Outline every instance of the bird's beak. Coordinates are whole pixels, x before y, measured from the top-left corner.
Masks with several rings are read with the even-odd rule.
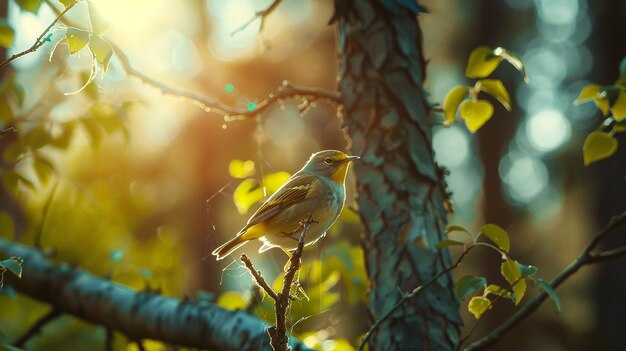
[[[357,155],[353,156],[349,156],[345,159],[342,161],[347,162],[355,161],[360,159],[360,156],[356,156]]]

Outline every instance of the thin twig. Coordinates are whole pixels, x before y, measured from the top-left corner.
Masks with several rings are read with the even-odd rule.
[[[254,278],[257,285],[261,287],[274,301],[278,301],[278,296],[276,293],[269,285],[265,280],[260,271],[256,270],[251,260],[245,254],[241,254],[241,259]]]
[[[380,326],[384,321],[388,318],[401,306],[408,300],[417,296],[428,286],[436,281],[442,276],[448,273],[460,265],[460,264],[463,259],[476,245],[472,245],[465,249],[455,263],[441,271],[427,281],[423,284],[417,287],[408,294],[404,295],[392,308],[376,320],[361,340],[357,351],[362,351],[364,348],[367,342],[372,335]]]
[[[13,133],[17,132],[17,130],[16,128],[11,126],[12,127],[10,127],[3,129],[0,130],[0,136],[11,133]]]
[[[612,218],[606,227],[601,230],[589,243],[578,258],[577,258],[554,278],[550,283],[551,287],[555,289],[583,266],[603,262],[610,259],[626,256],[626,247],[621,247],[616,249],[594,253],[592,252],[605,237],[626,222],[626,211]],[[535,295],[532,299],[505,321],[487,335],[477,340],[464,349],[465,351],[476,350],[483,350],[493,345],[507,332],[535,311],[548,296],[543,290]]]
[[[132,66],[129,59],[121,48],[114,42],[107,38],[107,40],[114,50],[116,56],[127,75],[137,78],[142,82],[159,90],[163,94],[178,97],[192,103],[208,112],[214,112],[230,120],[243,119],[251,119],[263,112],[269,107],[279,102],[284,99],[295,98],[308,99],[322,101],[331,104],[338,105],[342,104],[341,94],[339,92],[315,87],[310,87],[295,85],[285,80],[278,88],[277,91],[271,94],[264,100],[256,104],[252,104],[245,108],[239,108],[224,103],[217,98],[209,97],[203,95],[195,92],[171,87],[163,82],[158,81],[139,71]],[[69,26],[78,27],[77,25],[64,18],[63,17],[62,22]],[[60,10],[55,7],[49,0],[45,1],[55,12],[60,13]]]
[[[256,12],[254,16],[247,21],[247,22],[237,29],[232,32],[230,36],[233,36],[246,28],[257,19],[261,18],[260,19],[261,22],[259,31],[263,30],[266,17],[276,9],[282,0],[274,0],[266,9]]]
[[[105,350],[108,351],[112,351],[115,349],[113,348],[114,334],[113,329],[109,328],[106,328],[105,330],[106,334],[105,343]]]
[[[287,335],[286,316],[291,298],[290,294],[295,275],[300,268],[300,263],[307,233],[311,224],[315,222],[310,214],[307,219],[300,223],[301,232],[297,247],[295,251],[291,256],[288,263],[288,267],[283,280],[283,285],[281,291],[277,293],[270,287],[262,276],[260,271],[256,270],[249,258],[244,254],[241,255],[241,259],[254,278],[256,283],[274,300],[276,323],[267,330],[270,337],[270,344],[274,351],[288,351],[291,349],[288,342],[289,340]]]
[[[26,342],[31,338],[35,336],[40,333],[41,329],[47,324],[61,316],[62,314],[61,312],[53,307],[48,313],[43,316],[23,335],[19,339],[14,342],[14,346],[19,348],[23,348]]]
[[[0,69],[8,64],[14,60],[25,55],[33,52],[37,50],[46,43],[50,39],[44,39],[44,37],[61,18],[71,9],[78,3],[76,1],[68,6],[62,11],[58,12],[57,16],[52,22],[40,35],[36,40],[34,44],[28,49],[19,53],[13,55],[4,61],[0,62]]]

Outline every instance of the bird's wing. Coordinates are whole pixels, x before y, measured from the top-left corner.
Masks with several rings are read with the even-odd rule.
[[[312,188],[317,177],[309,174],[299,173],[300,174],[295,174],[272,195],[251,217],[244,229],[251,227],[272,217],[289,207],[304,200]]]

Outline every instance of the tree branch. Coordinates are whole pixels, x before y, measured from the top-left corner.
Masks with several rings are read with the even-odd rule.
[[[44,326],[49,323],[56,319],[62,315],[53,305],[51,310],[39,319],[37,321],[27,332],[14,342],[14,346],[19,348],[23,348],[26,342],[39,333]]]
[[[242,119],[251,119],[263,112],[269,107],[284,99],[295,98],[299,98],[314,101],[318,100],[324,102],[337,105],[342,104],[341,96],[339,92],[320,88],[295,85],[285,80],[277,89],[274,93],[270,94],[266,99],[257,104],[242,108],[231,106],[222,102],[218,98],[208,97],[195,92],[171,87],[163,82],[158,81],[139,71],[132,66],[128,57],[120,47],[114,42],[107,38],[107,40],[114,50],[115,54],[127,75],[137,78],[142,82],[159,90],[165,95],[169,95],[182,98],[194,104],[208,112],[214,112],[231,120]],[[45,0],[48,5],[57,13],[62,13],[49,0]],[[69,26],[76,27],[80,27],[63,17],[62,22]]]
[[[17,132],[17,130],[16,128],[11,126],[12,127],[10,127],[3,129],[0,130],[0,136],[4,136],[2,135],[7,134]]]
[[[270,343],[274,351],[287,351],[291,350],[288,341],[286,322],[286,316],[291,298],[291,289],[295,275],[300,268],[300,263],[307,233],[311,224],[315,222],[310,214],[307,219],[300,223],[301,232],[297,247],[295,251],[290,257],[288,264],[289,264],[283,280],[283,285],[281,290],[278,294],[269,286],[258,270],[257,271],[250,259],[244,254],[241,255],[241,259],[252,275],[259,286],[274,300],[276,323],[267,330],[270,337]]]
[[[212,304],[200,304],[187,300],[182,301],[157,294],[153,292],[137,292],[121,285],[95,276],[65,264],[56,265],[47,259],[43,253],[36,249],[0,238],[0,255],[23,257],[23,275],[21,279],[7,277],[7,283],[12,285],[18,292],[49,304],[62,313],[69,314],[89,322],[119,331],[124,334],[131,340],[154,339],[173,344],[202,349],[229,350],[271,350],[266,332],[268,325],[243,311],[229,311]],[[292,337],[291,342],[296,349],[311,350]]]
[[[7,65],[11,62],[18,58],[35,51],[45,44],[45,42],[50,41],[48,38],[44,39],[44,37],[61,18],[78,3],[76,1],[68,6],[62,11],[57,11],[57,16],[47,28],[40,35],[36,40],[34,44],[28,49],[19,53],[13,55],[4,61],[0,62],[0,69]]]
[[[610,259],[626,256],[626,247],[622,247],[612,250],[604,251],[597,253],[592,252],[605,237],[626,222],[626,211],[612,218],[608,225],[599,232],[589,243],[578,258],[577,258],[553,279],[550,284],[554,290],[566,280],[579,270],[583,266],[606,261]],[[469,345],[464,350],[466,351],[483,350],[493,345],[507,332],[536,310],[549,295],[542,291],[538,293],[527,303],[504,322],[488,334]]]
[[[260,18],[261,22],[259,31],[262,31],[263,29],[266,17],[274,11],[278,6],[282,0],[274,0],[267,8],[261,11],[256,12],[254,16],[247,21],[247,22],[237,29],[232,32],[231,35],[232,36],[243,30],[256,20]]]

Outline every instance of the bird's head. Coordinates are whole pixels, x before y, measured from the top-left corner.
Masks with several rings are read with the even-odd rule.
[[[334,181],[341,184],[345,182],[348,166],[353,161],[361,158],[358,156],[350,156],[341,151],[333,150],[324,150],[313,154],[309,160],[305,165],[303,169],[304,171],[328,177]]]

